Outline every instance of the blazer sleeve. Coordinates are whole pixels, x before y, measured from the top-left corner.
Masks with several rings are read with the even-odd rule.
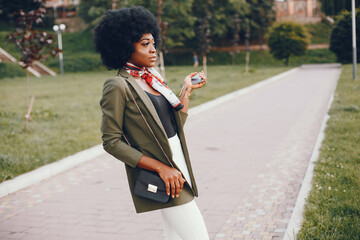
[[[126,86],[120,82],[115,79],[108,79],[104,84],[102,97],[100,101],[100,104],[102,112],[102,120],[101,127],[103,146],[105,151],[112,155],[119,160],[132,167],[136,167],[140,159],[143,155],[141,152],[134,148],[133,148],[123,141],[123,119],[125,110],[126,98]]]
[[[181,111],[177,111],[178,116],[179,114],[180,124],[183,129],[185,123],[188,116],[188,114]]]

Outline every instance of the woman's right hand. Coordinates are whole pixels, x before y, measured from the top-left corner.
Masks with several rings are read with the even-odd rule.
[[[148,170],[157,172],[166,185],[166,192],[169,197],[171,193],[171,198],[178,197],[183,188],[183,186],[186,181],[182,176],[181,172],[177,170],[178,169],[166,165],[159,161],[144,155],[143,155],[139,161],[137,166]]]
[[[164,182],[166,186],[166,191],[169,196],[171,192],[171,198],[178,197],[183,188],[184,184],[186,181],[182,176],[181,172],[176,169],[177,168],[170,167],[166,165],[162,165],[158,170],[157,172]]]

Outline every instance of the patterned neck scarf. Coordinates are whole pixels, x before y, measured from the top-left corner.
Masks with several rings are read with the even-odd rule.
[[[146,81],[148,85],[163,95],[174,108],[176,111],[180,110],[184,107],[183,105],[174,93],[168,87],[165,80],[162,77],[153,67],[149,68],[144,68],[146,67],[141,68],[136,66],[135,65],[128,62],[127,62],[125,66],[124,67],[125,69],[131,76],[136,77],[140,77]]]

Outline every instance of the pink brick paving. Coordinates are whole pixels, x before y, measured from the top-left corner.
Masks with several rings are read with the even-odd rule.
[[[320,68],[304,69],[290,75],[285,78],[243,95],[212,109],[189,117],[186,129],[189,148],[201,196],[196,200],[203,214],[211,239],[282,239],[292,212],[320,126],[331,94],[334,90],[340,68]],[[126,182],[124,168],[120,162],[107,155],[103,155],[79,166],[49,179],[0,199],[0,239],[100,239],[162,239],[162,224],[159,212],[135,214]]]
[[[161,223],[159,214],[152,215],[146,214],[142,216],[134,214],[128,189],[125,183],[125,173],[123,165],[108,155],[104,155],[71,170],[23,190],[10,195],[1,199],[2,208],[0,217],[5,220],[0,223],[0,239],[119,239],[119,233],[127,239],[155,239],[160,237],[162,233],[160,229],[156,229],[157,223]],[[132,231],[137,224],[148,230],[140,233]],[[149,223],[141,224],[146,219]]]
[[[314,141],[315,134],[318,130],[317,126],[311,123],[317,119],[315,117],[317,109],[313,107],[313,103],[320,103],[321,98],[314,98],[309,106],[304,110],[302,115],[281,143],[273,154],[273,161],[265,165],[267,171],[258,175],[258,179],[256,184],[251,185],[247,196],[241,200],[241,201],[225,223],[216,237],[229,236],[237,237],[243,239],[248,236],[251,239],[282,239],[291,215],[296,199],[297,194],[300,188],[307,165],[307,161],[296,161],[299,159],[308,159],[312,149],[308,148],[307,144]],[[309,137],[304,138],[304,130]]]

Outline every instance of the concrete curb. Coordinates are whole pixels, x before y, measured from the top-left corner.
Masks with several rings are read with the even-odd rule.
[[[341,66],[341,64],[339,63],[330,63],[326,64],[304,64],[299,67],[302,69],[312,69],[317,68],[315,69],[324,68],[340,68]]]
[[[312,187],[313,170],[318,159],[320,153],[320,149],[323,141],[325,137],[325,130],[327,126],[327,122],[330,117],[328,113],[333,101],[334,97],[335,91],[334,91],[329,100],[327,108],[327,113],[324,117],[323,121],[321,125],[319,134],[316,141],[313,151],[310,158],[308,166],[301,188],[297,197],[296,203],[286,230],[284,236],[283,240],[296,240],[296,236],[301,228],[303,220],[303,214],[305,206],[306,200]]]
[[[101,145],[98,145],[91,148],[87,149],[65,158],[57,161],[53,163],[48,164],[27,173],[21,175],[11,180],[8,180],[0,184],[0,198],[17,191],[37,183],[48,178],[72,168],[80,164],[90,160],[105,153]],[[189,114],[194,115],[220,105],[223,103],[241,95],[243,95],[251,91],[259,88],[276,81],[282,78],[299,70],[300,68],[298,67],[279,74],[267,79],[242,89],[238,90],[202,104],[189,110]]]
[[[9,194],[37,183],[48,178],[72,168],[82,163],[92,159],[105,153],[101,145],[98,145],[91,148],[82,151],[55,162],[48,164],[27,173],[25,173],[11,180],[6,181],[0,184],[0,198],[5,196]]]

